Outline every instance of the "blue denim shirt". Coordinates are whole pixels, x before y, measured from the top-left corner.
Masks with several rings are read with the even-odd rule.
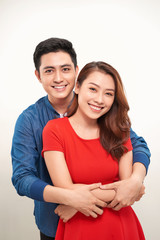
[[[42,132],[44,127],[49,120],[60,117],[60,115],[55,111],[51,105],[48,100],[48,96],[47,96],[40,99],[34,104],[27,108],[19,117],[16,123],[13,139],[11,153],[12,157],[13,171],[12,182],[16,189],[18,194],[22,196],[26,196],[35,200],[34,210],[35,220],[38,227],[44,234],[51,237],[55,236],[56,231],[58,222],[58,216],[54,214],[54,210],[58,204],[44,202],[43,193],[45,186],[49,184],[52,185],[52,183],[47,170],[43,159],[41,155],[42,147]],[[150,162],[150,153],[146,143],[142,137],[138,137],[131,129],[131,138],[133,149],[134,162],[140,162],[144,164],[147,170]]]

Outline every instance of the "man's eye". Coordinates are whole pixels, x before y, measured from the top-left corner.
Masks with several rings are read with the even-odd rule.
[[[63,68],[63,71],[66,72],[70,70],[70,68]]]
[[[50,73],[54,70],[51,69],[49,69],[44,72],[46,73]]]

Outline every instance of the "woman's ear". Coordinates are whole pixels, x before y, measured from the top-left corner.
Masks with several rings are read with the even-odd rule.
[[[75,93],[78,94],[79,92],[80,87],[78,82],[76,82],[75,89]]]

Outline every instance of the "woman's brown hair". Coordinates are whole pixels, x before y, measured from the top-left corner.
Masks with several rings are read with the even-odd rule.
[[[110,110],[106,114],[102,116],[97,120],[100,130],[100,141],[103,147],[111,154],[113,158],[119,160],[122,155],[127,152],[127,148],[124,145],[128,138],[129,138],[130,132],[131,123],[128,115],[129,107],[124,91],[122,81],[119,74],[116,69],[115,69],[110,65],[104,62],[93,62],[86,64],[80,72],[77,81],[80,87],[83,82],[92,72],[97,71],[102,72],[109,75],[113,78],[115,86],[115,96],[113,104]],[[68,116],[72,115],[76,112],[78,105],[77,96],[75,93],[75,97],[71,106],[69,110]]]

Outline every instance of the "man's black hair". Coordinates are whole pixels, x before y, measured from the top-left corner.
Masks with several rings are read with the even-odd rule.
[[[76,68],[77,64],[77,56],[75,51],[71,42],[65,39],[57,38],[50,38],[48,39],[43,41],[38,44],[35,50],[33,57],[36,70],[39,71],[39,68],[41,64],[41,56],[48,53],[53,52],[57,52],[62,51],[68,53],[70,56],[75,68]]]

